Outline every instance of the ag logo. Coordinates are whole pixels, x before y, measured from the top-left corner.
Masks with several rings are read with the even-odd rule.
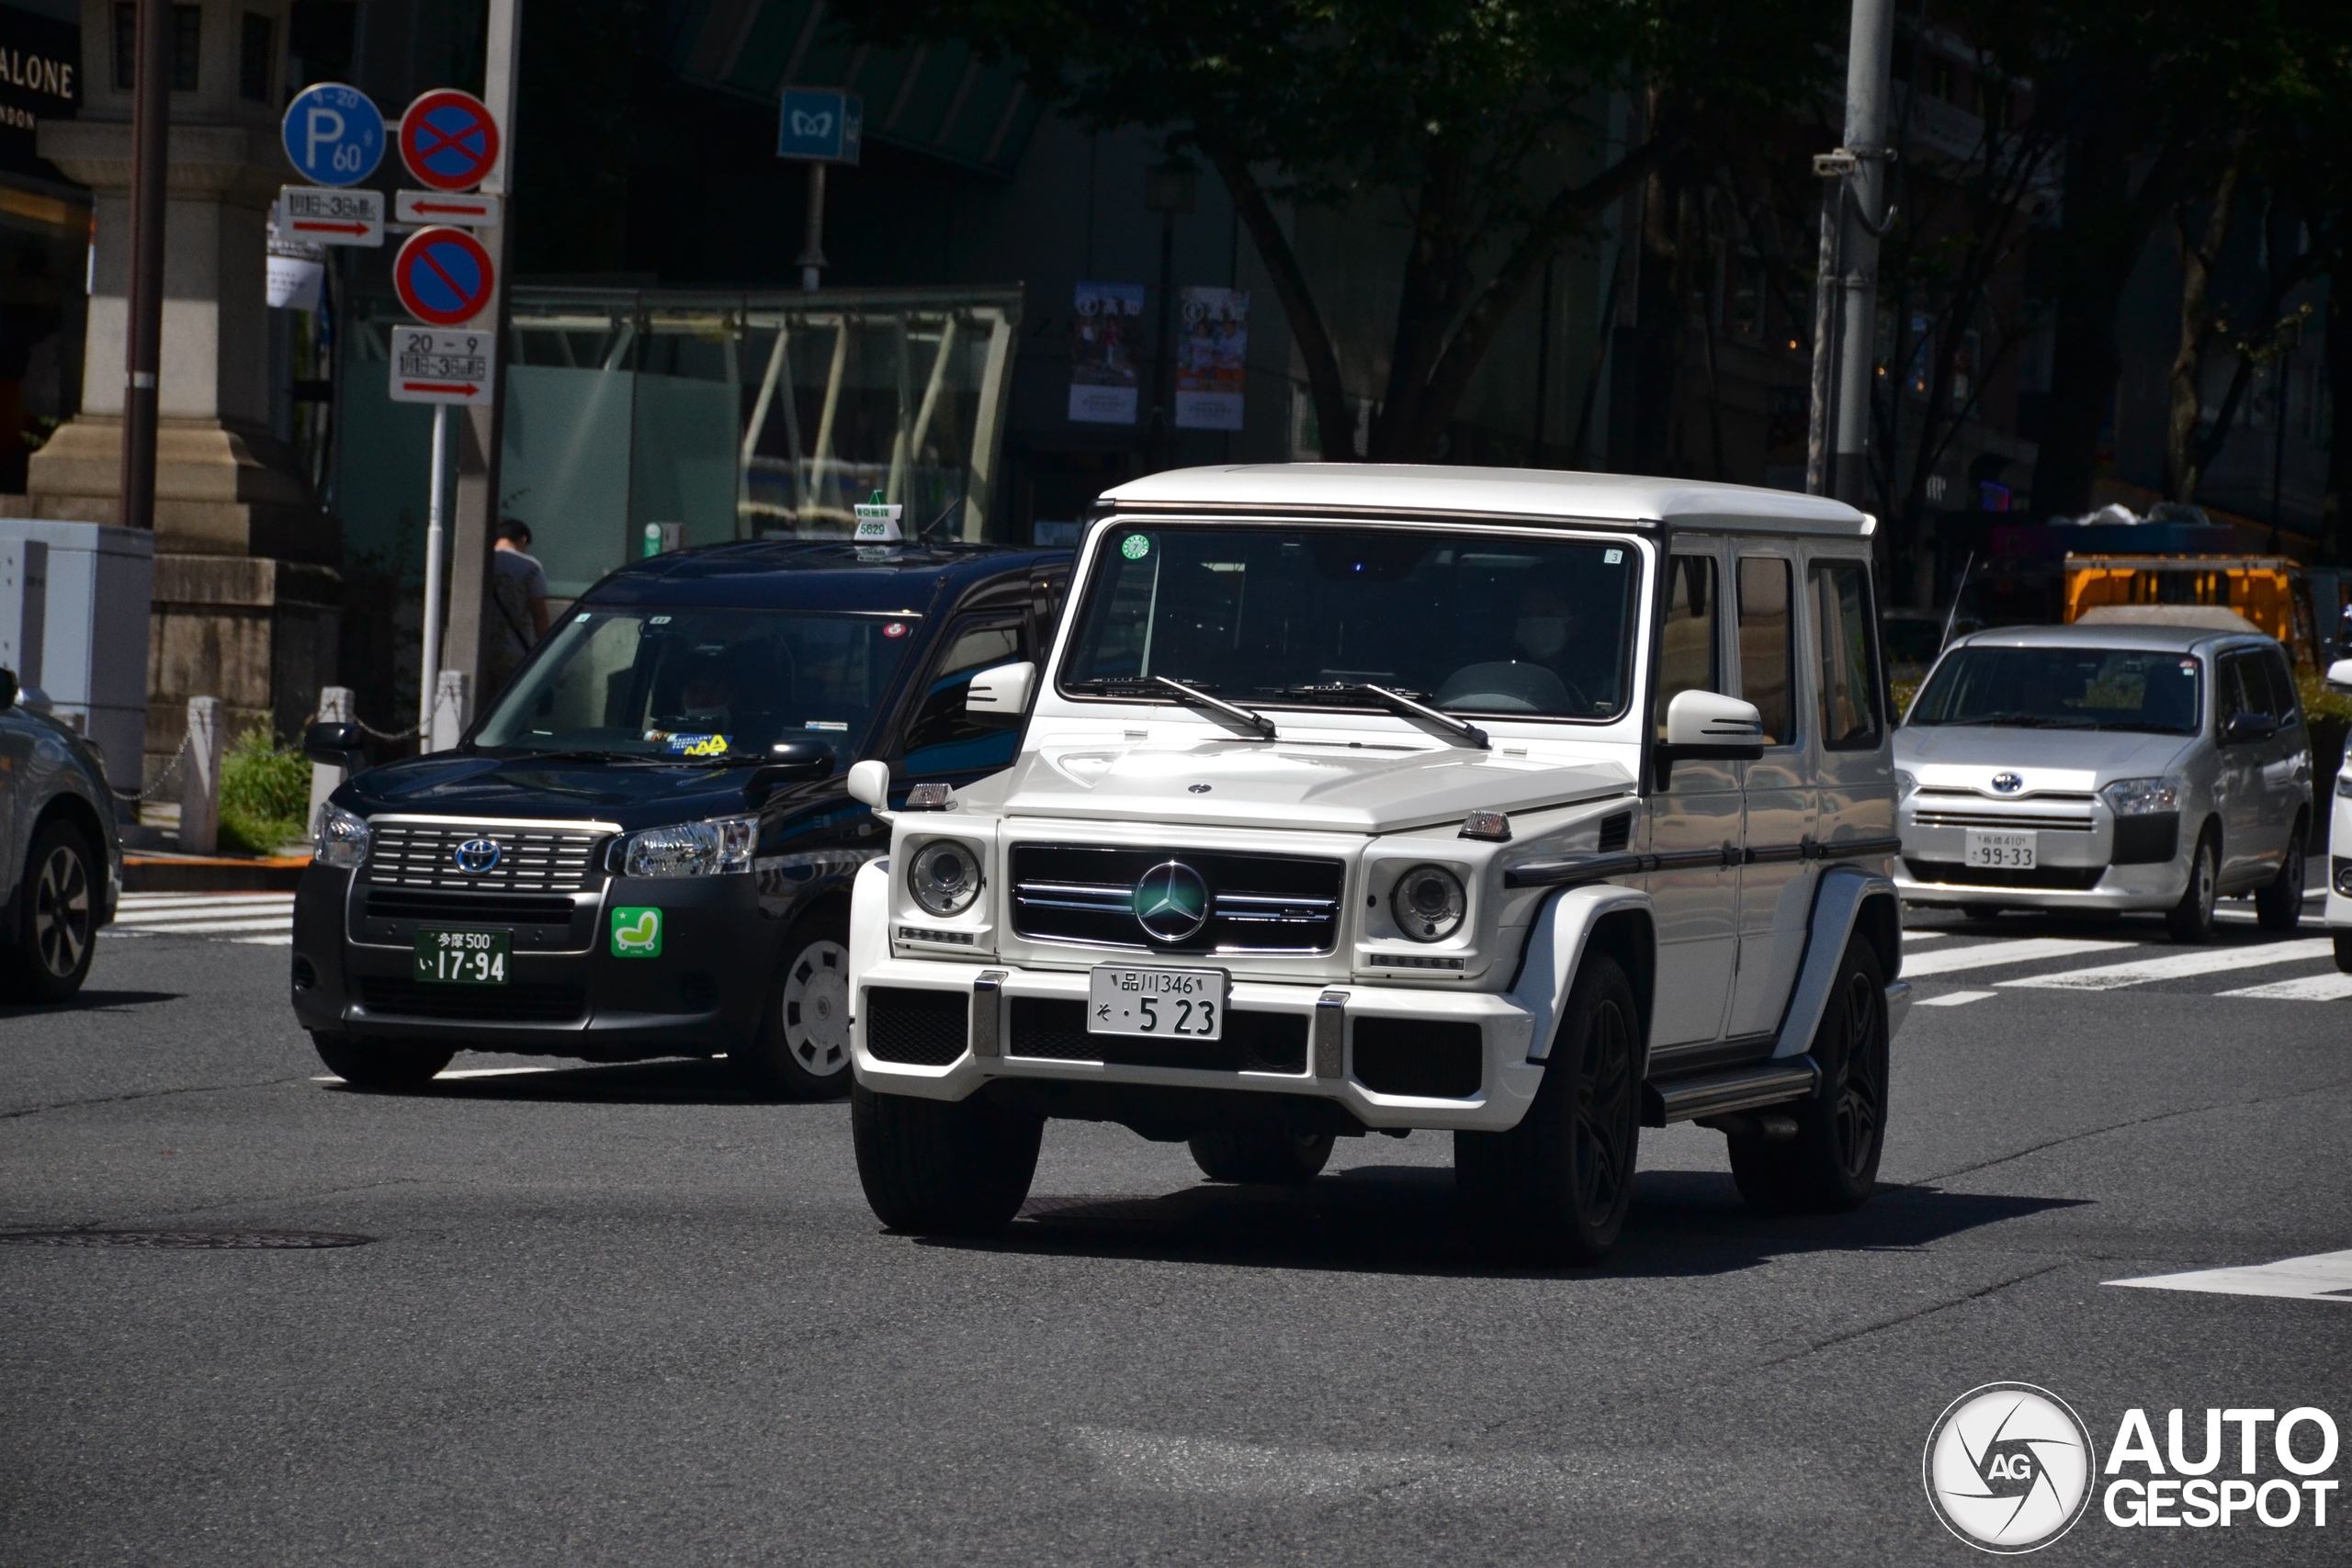
[[[502,853],[501,846],[494,840],[487,838],[477,838],[459,843],[453,852],[453,863],[459,871],[471,874],[481,874],[492,870],[499,863]]]
[[[2017,1554],[2039,1550],[2068,1532],[2088,1506],[2097,1456],[2081,1419],[2058,1397],[2034,1385],[2003,1382],[1972,1390],[1948,1407],[1930,1430],[1922,1461],[1925,1488],[1936,1517],[1961,1540],[1990,1553]]]
[[[2024,781],[2020,775],[2013,772],[2005,772],[1994,775],[1990,782],[1994,791],[2004,794],[2015,794],[2022,788]]]
[[[1132,907],[1136,919],[1148,934],[1164,942],[1180,942],[1197,933],[1206,921],[1209,904],[1206,884],[1196,871],[1181,862],[1170,861],[1152,867],[1139,879],[1134,890]]]
[[[611,952],[613,956],[657,958],[661,955],[662,942],[662,913],[657,907],[616,908],[611,914]]]

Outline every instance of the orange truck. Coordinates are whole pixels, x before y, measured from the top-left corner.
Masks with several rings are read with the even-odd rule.
[[[2297,664],[2324,669],[2335,631],[2332,615],[2323,618],[2309,574],[2298,563],[2282,557],[2070,555],[2065,558],[2064,620],[2071,625],[2093,609],[2109,606],[2196,605],[2229,609],[2283,643]]]

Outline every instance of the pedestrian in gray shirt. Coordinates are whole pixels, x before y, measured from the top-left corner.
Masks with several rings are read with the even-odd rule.
[[[490,590],[492,623],[487,658],[490,690],[501,689],[533,646],[546,634],[548,625],[548,583],[540,562],[527,551],[533,536],[529,526],[518,519],[509,517],[501,520],[492,554]]]

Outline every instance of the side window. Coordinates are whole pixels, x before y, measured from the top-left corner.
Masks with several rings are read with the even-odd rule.
[[[951,633],[904,738],[904,770],[910,774],[986,772],[1009,765],[1017,750],[1018,730],[974,718],[964,709],[971,679],[980,671],[1023,658],[1021,630],[1015,623],[961,626]]]
[[[2273,695],[2269,711],[2278,718],[2282,728],[2290,728],[2303,722],[2296,683],[2282,649],[2265,649],[2258,657],[2267,674]]]
[[[1815,565],[1812,574],[1821,661],[1817,685],[1820,728],[1824,748],[1830,750],[1874,750],[1879,743],[1878,682],[1871,634],[1871,608],[1868,568],[1860,563]]]
[[[1792,568],[1788,560],[1770,557],[1742,557],[1738,563],[1738,629],[1743,699],[1756,705],[1762,716],[1765,745],[1791,745],[1795,738],[1791,704],[1792,659]]]
[[[1674,696],[1690,690],[1719,691],[1717,562],[1712,558],[1693,555],[1672,556],[1668,573],[1668,599],[1658,657],[1659,665],[1655,721],[1657,739],[1664,739],[1668,707]]]
[[[2261,705],[2251,701],[2242,683],[2244,673],[2244,656],[2233,653],[2222,656],[2216,661],[2214,703],[2215,708],[2215,729],[2217,735],[2232,720],[2253,706]]]

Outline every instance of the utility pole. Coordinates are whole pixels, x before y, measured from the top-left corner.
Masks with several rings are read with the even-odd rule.
[[[500,347],[494,361],[492,402],[465,408],[458,434],[448,608],[440,668],[465,672],[472,683],[472,703],[478,712],[494,694],[481,686],[483,617],[499,499],[504,398],[507,382],[509,297],[514,211],[509,175],[516,136],[514,115],[522,0],[488,0],[483,98],[500,130],[500,152],[481,189],[500,198],[500,226],[476,233],[495,262],[495,283],[491,300],[472,325],[492,333]],[[435,694],[428,689],[420,699],[431,703]]]
[[[138,0],[135,20],[130,274],[120,477],[121,525],[153,530],[159,396],[160,339],[164,281],[173,9],[166,0]]]
[[[1886,202],[1886,169],[1893,154],[1885,142],[1893,43],[1892,0],[1852,0],[1843,146],[1815,160],[1815,172],[1826,181],[1816,297],[1807,490],[1860,505],[1867,496],[1868,463],[1875,376],[1877,269],[1880,243],[1894,216]]]

